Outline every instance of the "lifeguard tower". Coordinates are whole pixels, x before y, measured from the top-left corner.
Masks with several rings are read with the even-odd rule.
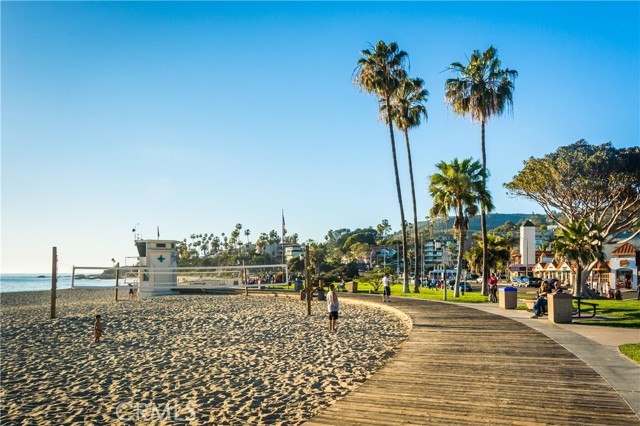
[[[139,296],[144,297],[164,295],[172,294],[171,288],[177,287],[177,255],[176,248],[180,241],[170,240],[136,240],[135,244],[137,248],[139,256]]]

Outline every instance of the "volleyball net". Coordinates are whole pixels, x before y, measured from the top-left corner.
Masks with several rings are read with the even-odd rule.
[[[136,291],[142,291],[152,288],[156,290],[206,289],[247,287],[280,286],[289,286],[288,268],[286,264],[273,264],[271,265],[250,265],[198,267],[152,268],[144,266],[118,266],[109,268],[74,266],[71,281],[71,288],[107,288],[128,289]]]

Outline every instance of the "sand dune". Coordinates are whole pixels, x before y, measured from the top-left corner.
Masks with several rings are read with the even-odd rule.
[[[72,289],[59,292],[59,319],[48,320],[49,292],[5,293],[1,299],[2,327],[1,355],[2,359],[1,424],[69,424],[213,424],[246,425],[270,424],[293,425],[301,423],[362,383],[392,355],[407,335],[409,325],[398,317],[383,310],[342,300],[338,333],[329,333],[324,302],[313,302],[313,316],[307,317],[305,303],[287,297],[210,295],[161,297],[113,303],[113,290]],[[93,315],[102,314],[105,332],[102,344],[92,344]]]

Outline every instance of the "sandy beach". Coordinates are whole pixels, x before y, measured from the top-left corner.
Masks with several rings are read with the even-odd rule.
[[[1,297],[2,332],[1,351],[2,408],[0,423],[25,425],[92,424],[293,425],[302,423],[366,380],[391,357],[407,336],[410,325],[400,317],[372,306],[350,303],[342,298],[338,333],[329,333],[325,302],[313,301],[313,316],[306,316],[306,303],[288,297],[225,295],[168,296],[137,300],[113,301],[113,289],[73,289],[58,292],[59,319],[49,320],[49,292],[4,293]],[[96,313],[102,314],[104,331],[103,343],[92,344],[93,321]]]

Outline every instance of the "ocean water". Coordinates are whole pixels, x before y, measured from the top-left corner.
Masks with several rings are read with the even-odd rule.
[[[40,274],[32,273],[30,274],[0,274],[0,292],[37,291],[51,289],[51,274]],[[74,286],[89,286],[104,287],[115,286],[115,279],[80,279],[76,278],[74,282]],[[57,289],[66,289],[71,288],[71,274],[59,274],[57,281]],[[121,279],[118,284],[123,286],[123,280]]]

